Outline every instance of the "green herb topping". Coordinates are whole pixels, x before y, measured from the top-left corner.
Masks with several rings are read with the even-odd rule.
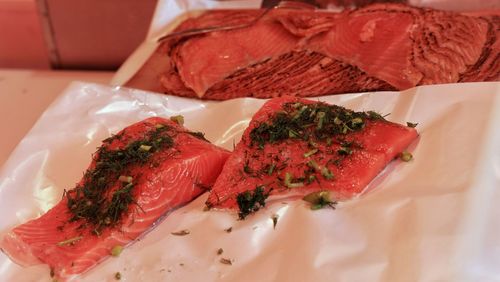
[[[309,151],[305,153],[304,152],[304,157],[306,158],[311,156],[317,153],[318,151],[318,149],[313,149]]]
[[[266,193],[263,186],[257,186],[254,191],[247,191],[237,194],[237,203],[240,211],[239,216],[240,219],[244,219],[248,215],[256,211],[265,206],[265,201],[269,195],[270,192]]]
[[[334,178],[334,176],[332,172],[326,167],[323,167],[321,171],[322,176],[329,180],[333,178]]]
[[[291,188],[295,188],[304,186],[304,183],[302,182],[296,182],[293,178],[292,176],[288,171],[285,175],[284,184],[286,187]]]
[[[179,236],[184,236],[190,234],[190,231],[188,230],[180,230],[182,231],[172,232],[171,233],[172,235]]]
[[[313,160],[309,160],[311,161],[308,161],[307,165],[317,171],[320,171],[320,167],[317,163],[317,162]]]
[[[111,249],[110,254],[114,257],[118,257],[120,255],[123,250],[123,246],[117,245],[115,246]]]
[[[78,236],[73,238],[72,238],[62,241],[58,242],[57,245],[58,246],[72,245],[81,240],[82,238],[83,240],[83,236]]]
[[[346,156],[347,155],[351,155],[352,153],[352,149],[348,147],[342,147],[336,152],[340,155]]]
[[[180,125],[183,125],[184,123],[184,117],[181,115],[177,115],[175,116],[171,116],[170,119],[171,120],[175,122]]]
[[[131,204],[135,203],[133,191],[137,176],[128,174],[130,166],[145,164],[152,155],[158,151],[173,146],[173,139],[168,133],[170,127],[162,124],[157,124],[154,129],[147,133],[142,140],[135,141],[120,149],[112,149],[108,148],[113,141],[122,139],[122,135],[116,135],[103,141],[104,145],[100,147],[94,156],[95,166],[87,170],[84,175],[83,180],[77,187],[69,191],[65,191],[65,196],[67,200],[67,206],[71,215],[70,221],[83,221],[81,227],[89,225],[94,227],[94,233],[98,235],[104,228],[118,225]]]
[[[232,265],[232,261],[229,259],[225,258],[221,258],[219,261],[223,264],[230,265]]]
[[[319,192],[314,192],[307,195],[303,197],[303,200],[311,204],[311,209],[314,210],[320,209],[324,207],[329,207],[334,208],[337,203],[337,202],[332,200],[331,194],[330,191],[317,191]]]
[[[413,128],[414,128],[419,124],[417,123],[407,122],[407,126]]]
[[[278,222],[279,216],[278,214],[275,214],[271,216],[271,219],[273,223],[273,229],[275,229]]]
[[[400,154],[400,159],[405,162],[408,162],[413,159],[413,158],[412,154],[406,151],[405,151]]]
[[[208,141],[205,137],[204,133],[200,132],[193,132],[190,131],[186,132],[186,133],[191,135],[201,140],[205,141],[209,142]]]
[[[267,172],[268,175],[272,175],[273,172],[276,166],[276,165],[275,163],[271,163],[269,166],[269,168]]]
[[[307,141],[312,137],[318,140],[325,141],[329,138],[346,134],[353,131],[360,131],[365,125],[365,120],[385,120],[380,114],[371,111],[367,112],[356,112],[339,106],[322,103],[307,104],[297,103],[288,103],[283,105],[283,111],[276,113],[269,122],[262,122],[250,131],[251,145],[256,145],[262,149],[266,143],[274,143],[288,139],[299,138]]]

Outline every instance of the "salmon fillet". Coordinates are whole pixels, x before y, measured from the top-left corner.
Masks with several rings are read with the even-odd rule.
[[[418,134],[413,127],[404,126],[387,121],[376,112],[355,112],[341,107],[320,102],[290,97],[270,99],[253,117],[241,140],[228,160],[210,193],[206,203],[208,207],[239,209],[241,218],[242,212],[238,197],[258,192],[263,195],[275,194],[298,195],[303,196],[312,192],[325,190],[333,192],[336,199],[348,199],[360,193],[380,172],[387,164],[402,152],[416,139]]]
[[[269,98],[286,95],[304,97],[368,91],[403,90],[420,85],[477,81],[498,81],[500,76],[499,49],[498,10],[488,14],[466,14],[415,7],[399,4],[374,4],[360,8],[341,12],[319,11],[304,9],[273,9],[256,22],[252,21],[266,10],[222,10],[208,11],[197,17],[186,20],[175,31],[208,27],[252,24],[243,28],[205,33],[193,36],[173,37],[163,42],[150,60],[157,60],[158,56],[169,57],[168,64],[158,77],[152,78],[161,86],[152,90],[180,96],[217,100],[223,100],[241,97]],[[144,73],[149,68],[147,63],[139,73]]]
[[[422,76],[415,68],[409,58],[411,54],[412,42],[408,34],[413,27],[414,21],[411,15],[402,13],[389,13],[385,10],[363,13],[359,11],[349,14],[345,14],[335,22],[335,26],[318,42],[319,46],[313,46],[331,57],[358,67],[371,76],[387,82],[398,89],[405,89],[413,87],[421,80]]]
[[[289,51],[297,44],[298,38],[285,30],[277,23],[258,23],[242,30],[229,31],[225,32],[213,32],[205,36],[192,39],[184,43],[182,48],[177,49],[173,58],[178,70],[180,76],[186,86],[192,89],[201,98],[209,88],[216,83],[222,80],[237,70],[258,62],[264,59],[280,55]]]
[[[44,215],[14,228],[0,241],[0,248],[16,263],[25,266],[43,263],[49,265],[56,279],[65,280],[88,270],[117,250],[131,243],[174,209],[188,203],[212,186],[230,152],[212,145],[201,134],[190,132],[175,122],[157,117],[153,117],[129,126],[117,134],[103,141],[84,176],[74,189],[65,192],[61,201]]]

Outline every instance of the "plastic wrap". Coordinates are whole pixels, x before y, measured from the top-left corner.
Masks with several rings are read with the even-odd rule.
[[[124,281],[498,281],[500,277],[500,192],[500,83],[471,83],[420,87],[402,92],[378,92],[320,97],[316,99],[358,110],[374,110],[388,115],[388,120],[399,123],[418,122],[419,140],[410,147],[415,159],[408,163],[395,161],[369,185],[369,192],[356,199],[340,203],[336,209],[310,210],[308,204],[299,200],[273,200],[263,209],[243,221],[238,220],[235,212],[203,211],[206,193],[187,205],[175,211],[143,238],[124,250],[119,257],[108,259],[78,279],[84,281],[114,281],[115,272],[120,272]],[[206,102],[94,84],[74,83],[51,105],[16,149],[0,171],[0,232],[4,234],[13,227],[45,212],[60,200],[64,189],[72,188],[81,177],[100,141],[128,125],[150,116],[185,115],[185,126],[196,131],[203,131],[211,142],[229,149],[239,140],[252,115],[265,101],[248,98],[219,102]],[[2,281],[51,281],[48,266],[44,265],[22,268],[0,253],[0,276]],[[170,233],[186,229],[191,233],[185,236],[174,236]],[[272,215],[278,215],[277,226],[273,228]],[[220,263],[221,257],[230,260],[232,265]],[[222,255],[216,254],[219,248],[223,249]],[[224,231],[232,226],[232,232]]]

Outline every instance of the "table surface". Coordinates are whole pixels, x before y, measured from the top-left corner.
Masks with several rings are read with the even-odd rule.
[[[22,70],[0,69],[0,130],[2,138],[0,138],[0,169],[16,146],[27,133],[45,110],[55,99],[71,82],[76,80],[100,83],[108,83],[114,74],[113,72],[94,72],[72,71],[44,71]]]

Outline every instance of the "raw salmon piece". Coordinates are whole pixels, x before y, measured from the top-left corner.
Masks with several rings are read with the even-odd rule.
[[[361,12],[345,13],[344,17],[337,19],[333,28],[324,36],[324,40],[318,42],[311,47],[320,51],[333,58],[355,66],[359,68],[370,76],[376,77],[390,84],[398,89],[406,89],[416,86],[423,76],[421,72],[413,66],[410,59],[412,52],[412,42],[409,35],[414,26],[414,21],[411,14],[401,13],[390,13],[383,11],[365,13]]]
[[[345,139],[349,142],[355,142],[363,148],[364,151],[375,152],[383,154],[386,162],[388,162],[397,156],[401,152],[405,150],[408,145],[415,139],[415,135],[410,133],[416,133],[413,128],[404,127],[398,124],[381,120],[367,120],[362,131],[351,133]]]
[[[396,90],[392,86],[382,81],[367,75],[356,67],[330,58],[320,53],[303,50],[299,52],[290,52],[278,57],[258,63],[240,70],[212,86],[202,98],[206,99],[223,100],[240,97],[252,97],[261,98],[278,97],[284,95],[307,97],[311,96],[326,95],[333,93],[343,93],[353,91],[360,92],[378,90]]]
[[[375,112],[356,112],[340,107],[298,98],[283,97],[269,100],[253,117],[236,148],[225,164],[221,174],[211,190],[206,204],[210,207],[238,209],[238,196],[260,188],[266,194],[298,195],[303,196],[314,191],[331,190],[337,199],[348,199],[360,193],[380,172],[388,163],[409,146],[417,137],[416,129],[389,122]]]
[[[304,97],[368,91],[403,90],[419,85],[476,81],[497,81],[500,75],[498,11],[491,11],[487,14],[466,14],[415,7],[392,3],[388,4],[376,4],[340,13],[303,9],[273,9],[251,27],[175,38],[169,40],[162,45],[151,59],[168,54],[171,58],[159,77],[154,77],[162,87],[160,91],[174,95],[220,100],[242,97],[271,98],[286,95]],[[198,17],[186,20],[177,30],[249,23],[266,10],[222,10],[205,12]],[[154,64],[147,64],[143,72],[153,69]]]
[[[489,81],[500,81],[500,10],[495,10],[494,14],[488,15],[489,14],[483,15],[482,19],[488,23],[488,29],[486,42],[482,49],[481,55],[475,64],[468,66],[468,70],[460,75],[460,82]]]
[[[213,84],[222,80],[237,70],[269,58],[288,52],[294,48],[298,41],[298,38],[285,30],[279,23],[267,22],[260,22],[250,27],[231,31],[213,32],[202,37],[192,39],[184,43],[180,49],[175,54],[173,58],[182,79],[185,85],[190,88],[201,98]]]
[[[65,193],[62,201],[42,216],[14,228],[4,237],[0,244],[1,249],[15,262],[24,266],[42,263],[49,264],[59,282],[85,272],[107,257],[116,246],[126,246],[150,229],[172,210],[190,202],[213,184],[229,154],[228,152],[209,143],[198,134],[194,134],[172,121],[156,117],[147,119],[126,128],[116,135],[104,141],[103,145],[94,156],[91,164],[85,175],[76,188]],[[97,191],[96,203],[102,200],[109,200],[101,206],[93,204],[90,197],[77,198],[78,192],[89,191],[80,189],[88,183],[99,185],[100,181],[106,181],[103,191]],[[73,211],[82,211],[86,204],[93,207],[94,216],[87,218],[88,211],[77,214]],[[110,175],[96,180],[91,177],[99,176],[99,171],[106,171]],[[109,161],[110,170],[103,170],[106,165],[105,160]],[[111,168],[112,158],[118,159]],[[109,217],[98,220],[103,214]],[[118,208],[109,213],[113,206]],[[112,205],[120,203],[122,207]],[[120,199],[120,202],[111,199]]]

